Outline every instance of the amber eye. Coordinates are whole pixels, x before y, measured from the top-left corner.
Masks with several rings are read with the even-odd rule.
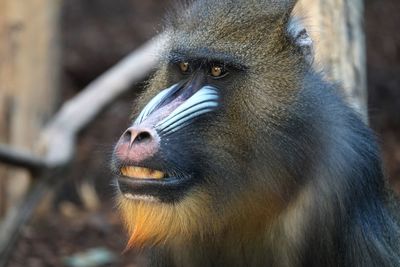
[[[221,77],[224,73],[223,67],[219,66],[213,66],[212,65],[211,70],[210,72],[213,77]]]
[[[189,69],[190,66],[188,62],[181,62],[180,64],[179,62],[179,67],[182,73],[186,73],[190,70]]]

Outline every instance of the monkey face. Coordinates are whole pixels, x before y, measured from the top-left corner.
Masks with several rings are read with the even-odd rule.
[[[215,228],[218,224],[214,218],[218,217],[227,201],[230,201],[230,194],[241,191],[242,186],[250,180],[244,174],[249,167],[245,157],[249,156],[246,138],[242,138],[249,130],[239,130],[246,125],[235,123],[238,114],[234,109],[235,89],[242,84],[239,73],[245,73],[245,69],[230,64],[226,61],[186,60],[182,59],[168,62],[160,68],[151,81],[149,86],[138,102],[139,111],[135,112],[132,124],[122,135],[114,149],[113,166],[120,195],[121,210],[132,234],[132,241],[136,244],[153,239],[162,239],[168,236],[181,237],[198,233],[200,228]]]
[[[272,105],[271,98],[266,98],[264,93],[254,81],[258,81],[249,72],[248,67],[222,54],[206,52],[215,56],[211,59],[202,56],[200,52],[195,58],[192,53],[185,53],[172,50],[168,55],[169,59],[154,76],[149,86],[137,104],[140,108],[134,115],[133,123],[122,135],[114,150],[113,168],[117,176],[118,188],[126,199],[168,203],[172,204],[180,201],[193,191],[202,188],[207,188],[208,195],[218,194],[218,190],[225,190],[233,194],[251,182],[250,168],[263,172],[255,158],[261,158],[255,154],[263,144],[254,141],[258,139],[264,143],[265,130],[269,128],[263,116],[253,116],[253,113],[267,112]],[[278,113],[275,107],[274,117]]]
[[[291,157],[283,158],[282,150],[287,148],[294,138],[283,134],[290,115],[290,106],[301,87],[298,77],[302,71],[303,58],[300,52],[294,48],[292,40],[288,37],[286,24],[276,16],[264,14],[258,20],[265,22],[254,28],[249,28],[253,23],[238,24],[236,19],[214,23],[215,18],[224,18],[224,14],[204,12],[186,13],[194,15],[182,22],[178,20],[170,26],[165,50],[162,54],[159,67],[142,96],[137,103],[132,124],[123,134],[114,149],[113,166],[119,191],[119,201],[124,218],[132,235],[131,241],[138,243],[150,240],[157,242],[173,237],[183,237],[219,231],[221,227],[231,224],[239,215],[245,217],[251,214],[270,214],[280,209],[281,197],[276,187],[285,187],[286,167],[294,164]],[[243,14],[240,6],[233,5],[229,12]],[[197,13],[212,17],[207,19],[195,17]],[[264,212],[253,212],[261,208]]]
[[[194,187],[205,183],[205,176],[210,177],[216,169],[214,165],[226,160],[218,156],[225,138],[230,139],[222,133],[227,131],[223,127],[221,115],[225,116],[223,98],[226,98],[226,90],[222,88],[231,82],[230,76],[235,72],[242,71],[237,66],[201,59],[186,61],[180,55],[174,54],[174,61],[170,61],[156,75],[148,89],[137,105],[143,108],[137,112],[131,126],[124,132],[116,146],[114,152],[113,167],[117,177],[118,186],[123,196],[129,199],[165,202],[178,202]],[[158,89],[161,83],[167,85],[166,89]],[[162,82],[156,81],[162,77]]]

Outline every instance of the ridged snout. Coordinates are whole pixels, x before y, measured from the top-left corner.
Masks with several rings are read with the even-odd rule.
[[[141,166],[141,163],[154,156],[160,149],[160,140],[182,129],[190,124],[197,118],[216,109],[218,105],[219,94],[216,88],[209,86],[204,86],[197,89],[190,85],[184,86],[177,84],[169,88],[165,89],[158,94],[146,105],[137,118],[132,126],[125,131],[118,142],[115,148],[115,155],[122,165],[137,166]],[[135,175],[139,178],[144,174],[147,175],[146,170]],[[138,169],[129,169],[126,173],[131,174]]]

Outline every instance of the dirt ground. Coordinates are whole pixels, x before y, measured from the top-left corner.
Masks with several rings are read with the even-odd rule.
[[[142,265],[142,260],[132,252],[123,253],[126,239],[112,200],[114,190],[111,184],[108,162],[113,144],[128,124],[128,117],[132,101],[141,89],[139,84],[101,114],[95,122],[80,135],[77,157],[71,169],[57,190],[52,211],[35,218],[31,224],[25,227],[8,266],[13,267],[24,267],[65,266],[64,259],[79,252],[84,252],[91,248],[104,247],[117,256],[116,261],[103,266],[116,266],[133,267]],[[64,2],[62,21],[63,67],[64,84],[61,102],[71,97],[92,80],[161,29],[162,16],[172,1],[106,0],[87,1],[69,0]],[[369,107],[371,125],[376,131],[381,144],[387,173],[394,187],[400,192],[400,33],[397,28],[400,23],[400,2],[396,0],[366,0],[366,21],[368,72]],[[79,197],[82,182],[94,185],[100,197],[100,207],[94,211],[89,211]]]

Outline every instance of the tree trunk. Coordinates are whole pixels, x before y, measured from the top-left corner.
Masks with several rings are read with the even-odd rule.
[[[303,21],[314,42],[316,69],[323,69],[327,76],[326,78],[332,81],[341,83],[345,92],[346,99],[367,121],[367,103],[366,70],[365,39],[363,28],[364,16],[364,6],[362,0],[300,0],[295,12]]]
[[[59,8],[60,2],[57,0],[0,0],[0,129],[0,143],[5,143],[23,149],[38,152],[35,146],[41,129],[54,110],[57,95],[59,71],[58,48],[58,35],[57,37]],[[4,211],[14,206],[25,192],[29,184],[29,175],[27,171],[0,166],[0,211],[4,216]]]

